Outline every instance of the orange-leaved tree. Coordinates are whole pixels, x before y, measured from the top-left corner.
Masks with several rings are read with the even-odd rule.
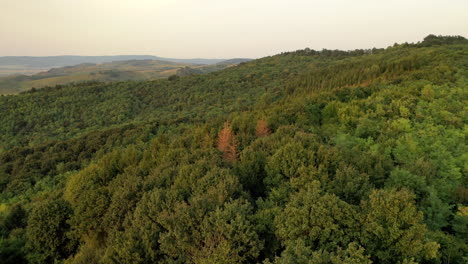
[[[237,153],[236,151],[238,143],[237,140],[234,135],[230,126],[230,122],[226,121],[222,130],[219,132],[217,146],[218,149],[223,152],[223,158],[229,161],[233,162],[237,160]]]
[[[256,128],[256,136],[258,137],[262,137],[267,136],[271,134],[271,132],[266,121],[263,119],[259,119],[261,120],[258,120]]]

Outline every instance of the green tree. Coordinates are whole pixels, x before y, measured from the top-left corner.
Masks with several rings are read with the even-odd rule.
[[[27,248],[31,250],[30,261],[39,263],[59,261],[64,259],[74,252],[76,243],[77,242],[69,237],[70,226],[67,222],[72,212],[69,204],[61,198],[51,200],[47,200],[36,205],[32,211],[28,219],[27,230]]]
[[[362,224],[361,242],[371,256],[372,261],[379,263],[396,263],[413,258],[417,261],[421,260],[432,259],[436,257],[439,246],[436,242],[428,241],[427,236],[427,229],[423,222],[423,214],[417,210],[414,201],[414,195],[404,189],[398,191],[392,189],[388,190],[374,190],[370,195],[368,200],[363,201],[362,206],[361,226]]]
[[[357,222],[358,214],[353,207],[332,194],[323,194],[317,181],[314,181],[296,193],[292,195],[284,210],[275,218],[276,233],[281,240],[283,245],[287,245],[292,241],[299,239],[304,240],[306,246],[311,246],[313,250],[323,249],[324,250],[334,250],[341,246],[342,247],[347,246],[355,237],[357,233]]]

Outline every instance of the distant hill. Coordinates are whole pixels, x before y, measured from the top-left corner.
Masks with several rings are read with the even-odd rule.
[[[253,59],[243,58],[232,58],[234,59],[230,59],[219,62],[216,64],[237,64],[250,61]]]
[[[209,65],[219,63],[225,61],[225,59],[206,59],[202,58],[184,59],[167,58],[163,57],[156,57],[157,60],[161,60],[165,61],[181,63],[200,64]]]
[[[75,65],[85,63],[105,63],[117,61],[138,60],[155,60],[158,58],[154,56],[144,55],[123,55],[119,56],[52,56],[42,57],[22,56],[18,56],[0,57],[0,66],[18,65],[22,65],[26,67],[36,68],[53,67],[59,67]]]
[[[107,82],[131,80],[147,80],[165,78],[173,75],[184,76],[196,74],[201,74],[223,69],[234,65],[244,60],[235,59],[223,61],[217,64],[208,65],[198,64],[184,63],[147,59],[134,59],[125,61],[117,61],[97,64],[93,63],[84,63],[72,66],[66,66],[51,69],[31,75],[16,75],[0,78],[0,94],[13,94],[33,88],[42,88],[42,87],[90,81],[100,81]],[[35,62],[29,62],[32,66]]]
[[[227,61],[224,59],[207,59],[201,58],[185,59],[167,58],[148,55],[129,55],[107,56],[68,56],[47,56],[43,57],[25,56],[10,56],[0,57],[0,77],[21,74],[31,75],[42,71],[46,71],[52,68],[55,68],[67,66],[73,66],[86,63],[100,64],[120,61],[139,60],[156,60],[187,64],[198,64],[209,65]]]

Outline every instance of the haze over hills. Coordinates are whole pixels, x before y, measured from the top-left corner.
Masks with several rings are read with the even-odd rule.
[[[284,264],[289,263],[338,264],[465,264],[468,256],[468,149],[466,142],[468,83],[468,40],[463,37],[430,35],[421,42],[397,44],[385,49],[360,49],[348,51],[303,49],[258,59],[210,73],[145,81],[95,82],[55,86],[0,97],[0,259],[5,263],[151,263],[230,264],[245,263]],[[153,61],[126,61],[124,67]],[[67,72],[67,67],[51,71]]]
[[[87,61],[87,63],[82,63],[77,65],[54,68],[32,75],[13,75],[0,78],[0,94],[13,94],[33,88],[41,88],[46,86],[50,86],[88,81],[104,81],[102,82],[133,80],[146,80],[164,78],[174,75],[182,76],[193,74],[202,74],[230,67],[242,62],[248,61],[248,59],[234,59],[223,61],[213,64],[197,64],[145,59],[148,56],[119,56],[110,58],[106,57],[79,57],[72,60],[68,60],[61,57],[60,63],[68,63],[82,61]],[[42,67],[55,63],[59,63],[59,60],[54,59],[47,61],[47,59],[35,61],[28,64],[31,67],[35,65]],[[92,61],[103,61],[104,60],[118,59],[111,62],[100,63],[98,64],[88,62]],[[136,58],[131,60],[117,60],[130,57]],[[24,62],[16,61],[16,63],[22,63],[26,64],[26,58]]]
[[[219,63],[224,61],[227,59],[208,59],[200,58],[186,59],[166,58],[149,55],[118,55],[116,56],[45,56],[41,57],[27,56],[8,56],[0,57],[0,77],[3,76],[19,74],[33,74],[53,68],[68,66],[72,66],[85,63],[89,63],[98,64],[132,60],[156,60],[186,64],[200,64],[207,65]]]
[[[23,65],[27,67],[35,67],[39,68],[48,67],[58,67],[75,65],[85,63],[93,63],[97,64],[102,63],[106,63],[118,61],[137,60],[160,60],[174,62],[200,64],[214,64],[225,60],[227,59],[205,59],[201,58],[185,59],[181,59],[167,58],[149,55],[125,55],[103,56],[79,56],[66,55],[62,56],[6,56],[0,57],[0,66],[17,65]]]

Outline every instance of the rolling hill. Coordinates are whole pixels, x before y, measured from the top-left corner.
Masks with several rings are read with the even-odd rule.
[[[181,63],[157,60],[141,59],[133,59],[135,60],[116,61],[98,64],[88,63],[79,64],[74,66],[67,66],[59,68],[54,68],[30,76],[24,75],[16,75],[0,78],[0,94],[13,94],[28,90],[32,88],[42,88],[47,86],[51,86],[90,81],[96,81],[107,82],[131,80],[146,80],[162,78],[166,78],[172,75],[183,76],[193,74],[202,74],[226,68],[249,60],[245,59],[236,59],[224,61],[214,64],[209,65]],[[84,61],[88,58],[79,58]],[[123,55],[120,59],[127,58]],[[113,56],[112,59],[118,59]],[[52,62],[57,64],[57,61]]]
[[[69,66],[75,66],[81,64],[97,64],[110,63],[122,61],[143,60],[150,60],[171,62],[188,65],[210,65],[220,63],[224,63],[226,59],[207,59],[201,58],[187,59],[167,58],[148,55],[119,55],[115,56],[47,56],[43,57],[37,56],[8,56],[0,57],[0,77],[3,77],[17,75],[32,75],[49,70],[53,68],[57,68]],[[249,59],[234,59],[230,64],[236,64],[235,60],[241,62]]]
[[[0,258],[6,263],[351,263],[413,264],[420,263],[467,263],[468,184],[466,135],[468,86],[468,41],[463,37],[429,35],[421,43],[399,44],[383,49],[364,49],[349,51],[303,49],[250,61],[210,73],[146,81],[96,82],[62,85],[0,97]]]

